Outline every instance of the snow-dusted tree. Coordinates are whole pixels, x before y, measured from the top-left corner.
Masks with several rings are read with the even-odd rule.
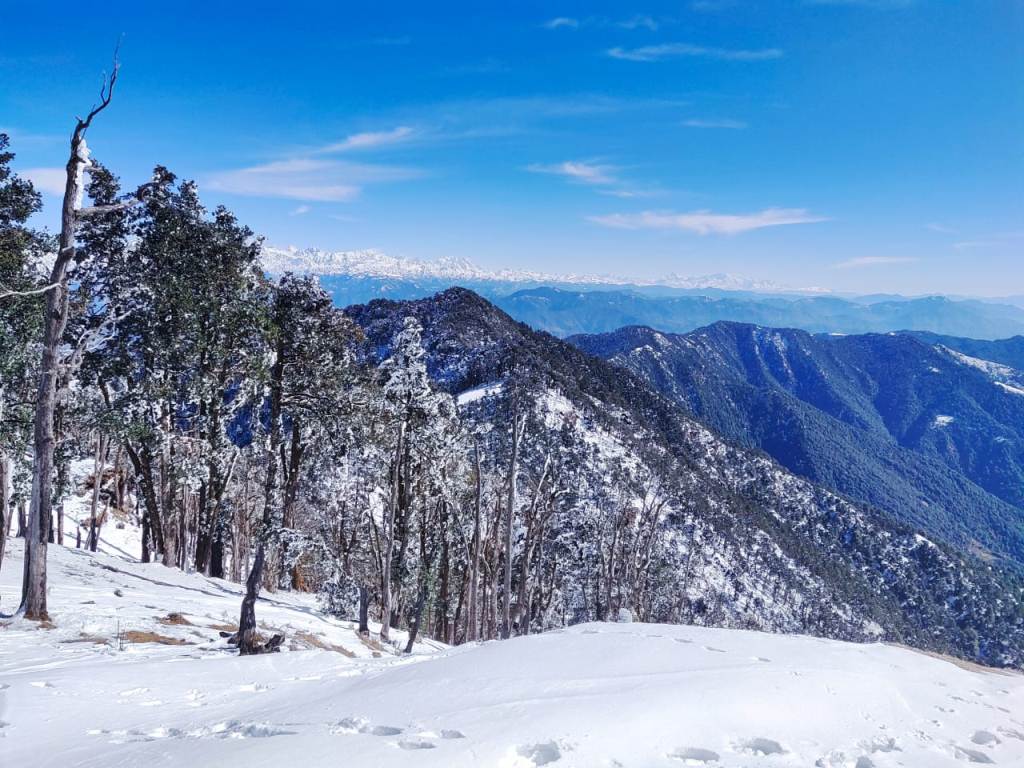
[[[290,549],[302,551],[294,530],[301,480],[306,474],[304,461],[313,439],[329,439],[349,412],[355,372],[352,347],[356,329],[344,314],[333,307],[330,298],[313,279],[285,275],[272,292],[271,323],[272,352],[267,383],[268,412],[265,441],[265,475],[262,515],[255,535],[256,547],[249,573],[239,621],[238,646],[241,654],[259,653],[275,647],[260,641],[256,630],[255,603],[262,583],[268,553],[272,550],[288,555]],[[293,586],[297,580],[297,570],[292,569]]]
[[[399,619],[393,609],[396,590],[401,583],[409,541],[417,483],[429,463],[429,456],[424,452],[436,445],[434,438],[443,431],[445,418],[453,411],[450,400],[434,392],[426,369],[425,354],[422,342],[422,327],[415,317],[406,317],[402,328],[393,341],[391,356],[381,364],[382,384],[380,410],[391,443],[391,456],[389,464],[389,492],[380,527],[381,553],[381,637],[385,642],[390,639],[389,627]]]
[[[225,494],[247,432],[244,420],[249,415],[264,363],[265,291],[258,267],[259,242],[222,207],[207,214],[192,183],[179,183],[167,169],[155,169],[155,185],[144,206],[131,213],[130,240],[110,214],[82,232],[90,255],[80,287],[84,304],[94,310],[89,320],[99,340],[87,354],[82,377],[102,392],[107,411],[104,419],[126,451],[143,504],[144,561],[156,553],[166,565],[193,566],[212,575],[224,575]]]

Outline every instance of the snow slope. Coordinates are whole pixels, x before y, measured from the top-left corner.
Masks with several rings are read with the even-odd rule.
[[[1024,765],[1024,676],[969,667],[901,648],[731,630],[635,624],[587,624],[543,635],[451,649],[424,646],[411,659],[378,652],[360,642],[350,624],[320,617],[308,599],[274,594],[257,607],[261,621],[290,634],[292,651],[244,660],[227,651],[211,625],[228,621],[237,613],[237,586],[163,568],[53,546],[51,553],[53,630],[8,620],[0,628],[0,736],[4,764],[40,766],[335,766],[542,766],[811,766],[864,768],[961,766],[972,763]],[[188,642],[192,645],[128,642],[118,651],[116,622]],[[13,542],[0,581],[5,606],[12,604],[21,568],[21,542]],[[179,612],[190,624],[160,624],[156,617]]]

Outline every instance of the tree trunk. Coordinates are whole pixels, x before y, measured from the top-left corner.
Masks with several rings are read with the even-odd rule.
[[[395,537],[395,528],[399,499],[399,488],[401,477],[401,465],[404,447],[406,425],[404,421],[400,423],[392,472],[392,484],[390,500],[386,519],[383,527],[386,538],[382,569],[381,629],[380,636],[382,642],[389,642],[392,604],[392,562],[394,553]]]
[[[368,618],[369,608],[369,591],[366,586],[359,586],[359,634],[365,637],[369,636]]]
[[[407,644],[405,650],[405,654],[411,654],[419,629],[422,615],[426,601],[427,595],[427,587],[425,583],[421,585],[410,625]]]
[[[12,507],[10,503],[11,489],[11,462],[5,452],[0,451],[0,570],[2,566],[6,548],[6,544],[10,531],[13,515]]]
[[[474,518],[474,527],[470,568],[466,639],[471,642],[478,639],[478,609],[477,602],[479,575],[479,568],[481,541],[482,491],[482,472],[479,445],[474,442],[474,457],[476,473],[476,484]]]
[[[284,338],[279,333],[275,358],[270,377],[270,408],[268,449],[266,453],[267,464],[264,491],[264,509],[261,529],[258,533],[256,553],[246,583],[246,593],[242,603],[237,637],[240,656],[260,653],[265,649],[259,642],[256,629],[255,604],[262,583],[265,558],[265,544],[270,534],[273,521],[277,479],[278,454],[281,442],[284,359]]]
[[[54,418],[57,401],[57,382],[59,374],[59,348],[68,318],[67,270],[75,255],[76,206],[81,193],[84,135],[95,110],[86,121],[79,120],[71,139],[69,160],[66,165],[66,174],[58,249],[49,278],[50,290],[46,292],[46,298],[40,371],[34,422],[34,452],[31,498],[25,552],[22,600],[19,612],[27,618],[40,621],[48,620],[46,597],[47,575],[46,563],[48,539],[52,524],[52,506],[55,439]]]
[[[508,493],[505,521],[505,541],[504,546],[505,560],[504,581],[502,599],[502,618],[501,635],[503,639],[508,639],[511,635],[511,609],[513,554],[513,530],[516,501],[517,466],[522,426],[519,415],[518,397],[516,394],[513,409],[513,422],[512,445],[509,470]]]

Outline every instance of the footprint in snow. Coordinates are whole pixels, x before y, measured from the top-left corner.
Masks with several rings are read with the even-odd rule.
[[[986,754],[978,750],[954,745],[953,752],[954,756],[958,759],[964,761],[977,764],[994,764],[994,760]]]
[[[771,659],[764,657],[756,656],[751,657],[753,661],[761,663],[770,663]]]
[[[420,739],[415,740],[402,740],[398,741],[398,747],[404,750],[418,750],[433,749],[437,746],[428,741]]]
[[[739,751],[758,756],[780,755],[788,752],[778,741],[762,737],[756,737],[739,743],[736,745]]]
[[[688,639],[682,638],[674,638],[674,641],[678,643],[685,644],[692,644],[693,641]]]
[[[998,726],[997,730],[999,734],[1005,737],[1017,740],[1024,741],[1024,732],[1003,726]]]
[[[271,686],[255,683],[243,685],[238,687],[239,692],[263,693],[270,690]]]
[[[192,738],[240,739],[251,738],[267,738],[282,735],[290,735],[296,732],[266,723],[231,720],[189,731],[186,735]]]
[[[521,757],[529,761],[529,765],[534,766],[541,766],[553,763],[561,759],[562,753],[558,744],[554,741],[526,745],[522,745],[516,748],[516,754]]]
[[[453,729],[443,729],[441,732],[441,739],[461,739],[466,738],[464,734],[461,731]]]
[[[31,681],[30,685],[37,688],[49,688],[51,689],[55,687],[53,684],[48,681]]]
[[[1001,743],[999,738],[992,732],[984,730],[978,730],[972,735],[971,740],[974,744],[985,746],[997,744]]]
[[[711,646],[703,646],[705,650],[711,652],[722,653],[726,653],[726,650]]]
[[[342,720],[330,730],[332,734],[366,734],[378,736],[391,736],[398,735],[404,732],[403,728],[385,725],[373,725],[364,719],[355,717],[350,717]]]
[[[693,747],[680,748],[667,755],[671,759],[678,760],[688,765],[703,765],[718,762],[720,758],[719,754],[709,749]]]

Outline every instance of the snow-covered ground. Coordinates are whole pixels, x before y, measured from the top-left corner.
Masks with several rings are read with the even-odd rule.
[[[226,648],[217,631],[236,621],[239,587],[166,568],[54,546],[50,560],[52,629],[6,619],[0,625],[0,764],[15,766],[330,766],[467,766],[639,767],[685,765],[882,768],[900,766],[1024,765],[1024,676],[964,666],[907,649],[740,631],[637,624],[589,624],[538,636],[449,649],[425,642],[411,658],[362,643],[351,624],[322,617],[309,597],[275,594],[258,603],[257,618],[268,628],[283,630],[290,637],[284,653],[240,659]],[[13,539],[0,579],[0,607],[9,612],[17,601],[23,548]]]

